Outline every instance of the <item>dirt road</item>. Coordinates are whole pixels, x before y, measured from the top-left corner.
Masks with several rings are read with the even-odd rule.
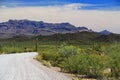
[[[16,54],[0,55],[0,80],[71,80],[62,74],[58,72],[52,70],[46,67],[34,60],[32,58],[36,56],[38,54],[34,52],[30,53],[28,53]]]

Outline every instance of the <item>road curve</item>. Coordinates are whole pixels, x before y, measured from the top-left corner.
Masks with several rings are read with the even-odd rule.
[[[36,61],[31,59],[37,55],[37,53],[33,52],[31,53],[23,53],[19,54],[19,53],[16,54],[0,55],[0,80],[71,80],[65,76],[64,75],[60,73],[50,69],[44,66],[40,63],[39,63]]]

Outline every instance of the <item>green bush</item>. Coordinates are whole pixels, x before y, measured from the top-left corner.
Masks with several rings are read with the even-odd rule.
[[[52,46],[48,45],[50,46],[45,45],[47,46],[41,46],[39,50],[39,55],[37,56],[41,56],[43,60],[49,61],[53,66],[58,66],[58,62],[60,62],[58,60],[60,56],[61,55],[57,53],[59,52],[56,51],[58,51],[55,46],[50,45]]]
[[[38,61],[42,61],[43,59],[41,55],[37,55],[36,58]]]
[[[41,61],[44,66],[50,67],[51,65],[51,63],[47,61],[43,60]]]
[[[70,57],[65,61],[63,69],[65,70],[63,71],[67,71],[73,73],[79,74],[86,75],[90,77],[97,77],[95,78],[99,77],[102,77],[104,74],[101,72],[108,67],[105,65],[107,64],[106,59],[108,58],[105,57],[93,54],[90,55],[86,54],[77,54],[79,55],[75,55]]]
[[[120,44],[113,44],[115,45],[111,45],[108,56],[109,56],[110,60],[109,61],[110,67],[112,71],[111,76],[118,79],[119,77],[120,79]]]
[[[110,65],[112,72],[112,77],[119,78],[120,78],[120,52],[118,53],[117,53],[114,55],[113,56],[111,60],[110,61]]]
[[[67,58],[73,55],[77,54],[77,48],[73,46],[64,46],[59,50],[59,54],[63,57]]]

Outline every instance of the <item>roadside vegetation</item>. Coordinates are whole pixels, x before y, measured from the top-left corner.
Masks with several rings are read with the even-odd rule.
[[[109,80],[116,80],[120,79],[120,62],[119,64],[120,58],[120,43],[113,43],[111,44],[100,44],[90,45],[86,45],[86,47],[81,45],[76,46],[72,45],[63,44],[57,47],[52,45],[51,46],[45,45],[47,46],[41,46],[39,51],[39,55],[37,56],[37,60],[41,61],[44,64],[48,66],[55,66],[60,67],[62,72],[71,73],[75,74],[76,76],[82,78],[80,77],[89,78],[94,78],[102,80],[106,79]]]
[[[0,54],[5,54],[18,53],[27,52],[31,52],[35,51],[35,45],[34,47],[35,43],[33,40],[33,42],[31,41],[0,41]],[[33,46],[32,47],[32,45],[33,45]]]

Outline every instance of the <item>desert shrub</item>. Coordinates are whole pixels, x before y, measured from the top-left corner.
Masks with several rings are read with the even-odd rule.
[[[3,47],[3,49],[2,49],[4,53],[19,53],[24,52],[23,49],[22,49],[18,47]]]
[[[93,54],[104,55],[105,53],[106,48],[102,45],[100,44],[95,44],[91,46],[89,46],[89,47],[84,49],[85,53],[89,54]]]
[[[40,48],[38,57],[40,60],[41,58],[42,57],[42,59],[47,61],[51,63],[50,64],[54,65],[52,66],[57,66],[59,61],[58,60],[60,56],[57,51],[58,51],[55,46],[49,46],[51,45],[47,46],[48,45],[44,46],[41,46]],[[40,56],[41,56],[40,59],[39,56]]]
[[[42,61],[42,59],[43,59],[41,55],[37,55],[36,58],[38,61]]]
[[[118,79],[119,77],[120,79],[120,44],[113,44],[115,45],[111,45],[108,55],[110,58],[109,62],[111,70],[113,70],[111,72],[111,76]]]
[[[51,63],[47,61],[43,60],[41,61],[44,66],[50,67],[51,65]]]
[[[73,46],[64,46],[59,50],[59,54],[62,56],[60,57],[63,57],[67,58],[73,55],[77,54],[77,48]]]
[[[106,68],[107,61],[106,63],[106,57],[98,56],[100,55],[90,54],[91,55],[85,54],[78,54],[70,57],[65,61],[67,63],[64,63],[64,68],[63,66],[64,71],[67,71],[73,73],[79,74],[86,75],[90,77],[96,77],[96,78],[104,76],[103,75],[102,71]]]
[[[56,53],[49,52],[47,53],[43,53],[42,56],[44,60],[51,60],[49,61],[56,59],[57,55]]]

